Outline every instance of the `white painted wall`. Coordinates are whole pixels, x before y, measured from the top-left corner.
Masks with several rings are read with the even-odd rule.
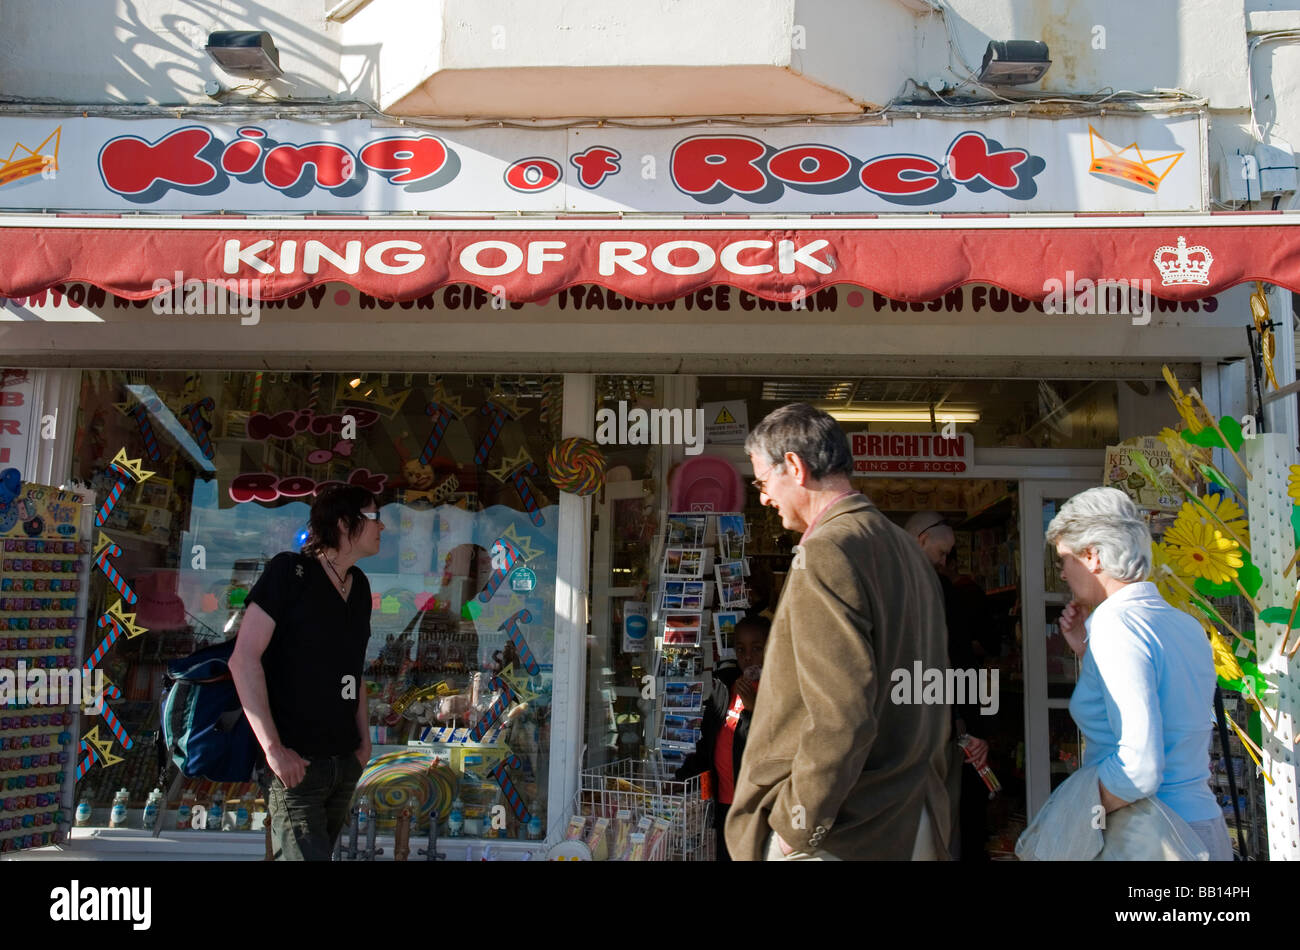
[[[1210,101],[1210,161],[1217,165],[1253,148],[1247,63],[1252,63],[1256,116],[1262,138],[1300,145],[1300,34],[1247,49],[1249,39],[1300,27],[1300,7],[1284,0],[1093,0],[1089,1],[947,0],[947,13],[921,12],[915,0],[370,0],[342,22],[325,19],[335,0],[48,0],[0,6],[0,94],[10,103],[213,105],[202,88],[212,78],[231,88],[246,81],[222,72],[200,48],[214,29],[267,29],[281,51],[284,78],[239,89],[228,101],[261,90],[291,109],[295,101],[359,98],[408,115],[504,117],[851,113],[890,101],[910,78],[922,83],[937,75],[956,85],[977,67],[989,39],[1040,38],[1049,44],[1054,65],[1037,87],[1016,93],[1075,94],[1111,90],[1181,89]],[[1282,207],[1300,207],[1290,196]]]
[[[202,88],[212,78],[230,88],[247,80],[225,74],[202,49],[209,31],[260,28],[272,32],[285,76],[264,86],[277,97],[314,98],[338,93],[340,51],[337,25],[325,22],[326,0],[283,0],[216,4],[202,0],[46,0],[19,2],[0,4],[0,96],[77,103],[130,103],[169,104],[209,101]]]

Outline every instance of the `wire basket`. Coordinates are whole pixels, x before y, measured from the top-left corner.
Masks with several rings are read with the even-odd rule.
[[[656,762],[624,759],[602,766],[583,770],[580,774],[580,786],[575,798],[574,813],[583,817],[616,819],[620,811],[630,812],[633,824],[644,816],[662,818],[670,823],[668,831],[648,860],[687,861],[714,861],[716,843],[713,825],[713,802],[702,797],[701,776],[681,781],[662,778],[660,765]]]

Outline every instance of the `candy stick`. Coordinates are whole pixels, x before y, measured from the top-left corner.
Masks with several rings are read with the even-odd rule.
[[[205,397],[198,402],[184,406],[183,411],[188,417],[193,434],[205,458],[211,459],[214,455],[214,450],[209,435],[211,424],[202,416],[202,410],[214,411],[214,402],[211,397]]]
[[[310,392],[307,408],[314,411],[317,405],[321,386],[322,374],[318,373],[313,373],[311,377]]]
[[[127,604],[135,604],[139,597],[129,586],[126,581],[108,560],[111,557],[116,557],[122,554],[121,548],[115,544],[108,544],[96,558],[95,563],[105,574]]]
[[[506,768],[519,770],[523,764],[517,755],[511,754],[494,766],[489,771],[499,785],[518,820],[525,823],[531,818],[524,801],[513,782],[506,773]]]
[[[474,460],[475,465],[480,465],[484,463],[500,435],[502,426],[508,414],[505,409],[494,403],[489,402],[480,407],[479,413],[489,416],[488,430],[477,450]]]
[[[468,735],[466,741],[480,742],[487,732],[500,718],[504,713],[511,700],[512,693],[507,687],[485,713],[483,718],[477,723]]]
[[[436,402],[429,402],[426,407],[426,414],[433,418],[433,427],[422,451],[419,457],[419,463],[426,466],[431,460],[438,446],[443,439],[448,422],[454,417],[448,408]]]
[[[531,613],[525,608],[518,611],[499,626],[497,630],[505,630],[510,640],[515,646],[518,651],[520,660],[530,675],[536,675],[540,673],[540,667],[519,628],[519,622],[528,623],[532,621]]]
[[[263,372],[255,372],[251,409],[253,413],[259,411],[264,376]]]
[[[105,701],[103,705],[102,716],[112,732],[125,749],[130,749],[133,745],[133,740]],[[104,689],[103,696],[109,698],[120,699],[122,695],[119,688],[114,685],[110,684]]]
[[[122,494],[124,489],[131,480],[129,474],[121,470],[116,464],[110,463],[108,467],[110,471],[118,472],[117,480],[111,489],[107,497],[96,513],[95,523],[97,527],[103,527]]]
[[[97,626],[101,628],[107,625],[110,629],[107,635],[96,648],[83,666],[83,670],[90,671],[94,669],[107,652],[121,636],[123,632],[121,627],[117,620],[106,613],[97,620]]]
[[[496,548],[499,546],[504,555],[505,565],[495,568],[482,592],[477,596],[480,602],[486,604],[491,600],[509,572],[520,558],[518,551],[511,543],[502,538],[498,538],[492,548]],[[497,560],[496,553],[494,549],[493,560]]]
[[[74,771],[74,780],[80,781],[89,769],[100,760],[99,752],[94,746],[90,746],[83,740],[81,744],[81,751],[87,752],[86,757],[81,760]]]
[[[530,475],[535,479],[540,478],[540,473],[535,464],[530,461],[523,466],[514,470],[509,476],[517,491],[533,524],[540,527],[544,525],[544,517],[540,511],[538,505],[524,475]]]
[[[158,447],[157,440],[143,405],[137,405],[128,413],[135,421],[144,441],[145,448],[151,461],[158,461],[161,457]]]

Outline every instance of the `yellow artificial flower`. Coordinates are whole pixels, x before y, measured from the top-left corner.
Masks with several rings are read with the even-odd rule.
[[[1194,543],[1172,546],[1170,553],[1176,558],[1180,572],[1186,575],[1203,578],[1213,584],[1221,584],[1234,580],[1244,564],[1238,543],[1209,526],[1198,524],[1190,526]]]
[[[1172,467],[1189,479],[1198,479],[1201,474],[1198,464],[1209,464],[1212,460],[1212,454],[1210,449],[1192,445],[1184,440],[1179,433],[1167,427],[1160,431],[1157,437],[1170,453]]]
[[[1241,679],[1244,673],[1226,638],[1216,631],[1212,631],[1209,635],[1216,673],[1225,680],[1231,681]]]
[[[1185,425],[1194,434],[1199,432],[1206,426],[1200,419],[1198,408],[1192,398],[1183,392],[1175,376],[1166,364],[1162,369],[1163,376],[1171,391],[1170,397]]]
[[[1235,500],[1230,497],[1226,492],[1221,495],[1205,495],[1200,498],[1201,503],[1221,521],[1220,527],[1226,526],[1227,532],[1243,545],[1249,545],[1249,527],[1246,513]],[[1206,515],[1207,524],[1214,522]]]
[[[1177,582],[1173,576],[1176,572],[1176,566],[1168,548],[1163,543],[1152,543],[1152,569],[1150,579],[1157,587],[1161,595],[1170,606],[1195,616],[1191,607],[1190,598],[1184,585]]]
[[[1173,524],[1166,529],[1163,536],[1164,545],[1174,547],[1193,546],[1200,542],[1201,530],[1205,525],[1205,518],[1192,502],[1188,501],[1183,503]],[[1170,564],[1175,563],[1175,557],[1170,557]]]

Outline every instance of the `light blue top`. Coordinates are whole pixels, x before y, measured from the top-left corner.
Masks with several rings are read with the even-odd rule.
[[[1166,603],[1152,582],[1131,583],[1102,602],[1087,620],[1088,639],[1079,679],[1068,709],[1087,742],[1083,765],[1097,765],[1099,779],[1108,791],[1127,802],[1155,795],[1188,823],[1220,817],[1221,811],[1209,786],[1209,745],[1213,721],[1213,695],[1216,679],[1211,647],[1203,630],[1194,619]]]

